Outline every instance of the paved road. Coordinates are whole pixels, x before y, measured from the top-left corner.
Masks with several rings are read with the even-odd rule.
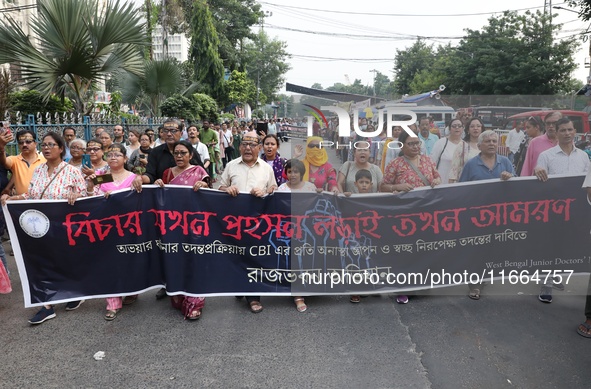
[[[307,313],[298,313],[288,297],[263,297],[264,312],[255,315],[249,312],[245,302],[229,297],[208,298],[202,319],[196,322],[184,321],[167,300],[155,301],[153,290],[143,294],[134,305],[125,307],[113,323],[103,320],[104,300],[88,301],[75,311],[66,313],[61,305],[56,309],[58,317],[39,326],[30,326],[26,321],[36,310],[23,308],[22,293],[13,258],[9,257],[14,289],[12,294],[0,296],[0,345],[1,349],[0,388],[284,388],[591,388],[590,341],[575,334],[576,325],[583,320],[584,293],[588,277],[578,277],[562,292],[554,292],[555,302],[550,304],[539,303],[534,286],[518,286],[508,289],[492,286],[485,287],[481,301],[467,299],[464,287],[430,291],[425,295],[413,297],[408,305],[398,305],[390,295],[363,298],[361,304],[351,304],[345,296],[309,297]],[[98,350],[107,354],[100,362],[92,358]]]

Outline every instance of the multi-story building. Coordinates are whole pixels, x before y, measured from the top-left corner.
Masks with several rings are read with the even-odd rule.
[[[168,34],[168,58],[175,58],[180,62],[188,61],[189,39],[182,33],[180,34]],[[161,26],[156,26],[152,34],[153,60],[160,60],[164,59],[163,46],[163,32]]]

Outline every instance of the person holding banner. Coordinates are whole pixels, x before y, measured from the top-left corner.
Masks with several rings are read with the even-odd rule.
[[[534,175],[534,169],[537,163],[539,155],[543,152],[555,146],[558,142],[557,137],[556,124],[562,117],[562,113],[557,111],[552,111],[545,116],[543,125],[545,128],[545,133],[540,136],[536,137],[530,141],[527,150],[520,175],[521,177]],[[541,122],[540,117],[535,116],[531,116],[528,120],[529,123],[532,119],[537,122]]]
[[[98,176],[94,173],[87,177],[87,195],[105,195],[107,198],[111,192],[132,187],[132,183],[136,175],[124,168],[127,162],[127,149],[123,144],[115,143],[107,151],[107,159],[111,174],[113,178],[113,182],[109,182],[94,186],[93,180]],[[128,305],[134,303],[137,299],[137,295],[131,296],[106,298],[107,304],[106,313],[104,317],[106,321],[111,321],[115,319],[117,314],[124,305]]]
[[[498,149],[498,136],[493,130],[485,130],[478,138],[478,146],[481,152],[475,157],[468,161],[463,168],[459,182],[475,181],[489,179],[500,179],[505,181],[516,175],[512,164],[508,158],[497,153]],[[480,290],[483,284],[469,284],[470,291],[468,297],[474,300],[480,300]]]
[[[175,160],[176,166],[165,170],[162,177],[153,183],[163,188],[165,184],[191,186],[195,192],[202,188],[208,188],[210,178],[204,168],[197,164],[197,152],[190,142],[186,141],[180,141],[175,143],[173,153]],[[171,303],[174,308],[181,310],[185,319],[195,320],[200,319],[205,302],[205,297],[196,297],[181,295],[171,296]]]
[[[219,190],[224,191],[233,197],[237,196],[240,192],[248,192],[252,195],[258,197],[262,197],[272,193],[277,189],[274,172],[271,166],[258,157],[260,149],[259,139],[256,131],[250,131],[244,134],[240,148],[241,158],[236,158],[228,163],[221,176],[221,180]],[[246,299],[249,305],[251,312],[258,313],[262,311],[263,307],[260,302],[260,296],[247,296]]]
[[[41,149],[46,162],[37,167],[33,174],[28,192],[16,196],[2,195],[0,199],[3,205],[8,201],[34,199],[67,200],[69,204],[73,204],[80,197],[84,197],[86,192],[86,184],[85,179],[80,170],[62,160],[65,154],[65,142],[61,136],[53,132],[49,132],[44,137],[41,145]],[[44,305],[28,322],[32,324],[40,324],[57,316],[52,305]],[[76,310],[84,300],[79,301],[71,301],[66,304],[66,310]]]
[[[590,276],[587,292],[585,307],[584,311],[586,319],[586,321],[580,324],[577,328],[577,333],[582,336],[586,338],[591,338],[591,278]],[[587,174],[582,186],[586,191],[587,202],[591,205],[591,169]]]
[[[441,178],[432,160],[426,155],[421,155],[421,142],[418,137],[412,137],[405,131],[401,133],[398,140],[402,145],[402,155],[395,159],[386,167],[383,180],[380,186],[380,191],[385,192],[396,193],[400,191],[407,192],[415,188],[420,187],[429,186],[433,187],[441,183]],[[396,301],[400,304],[404,304],[408,303],[408,296],[404,295],[398,295]]]
[[[164,143],[154,148],[148,156],[148,163],[144,174],[136,176],[133,182],[133,186],[136,191],[141,192],[143,184],[153,184],[157,179],[161,179],[166,170],[176,165],[174,155],[173,157],[174,145],[181,139],[182,131],[179,120],[170,118],[164,122],[161,133],[164,138]],[[156,293],[156,299],[160,300],[166,297],[166,290],[163,288]],[[202,166],[202,162],[197,155],[198,164]]]
[[[541,152],[537,160],[537,165],[532,172],[541,182],[547,182],[549,174],[582,174],[587,173],[590,169],[590,162],[587,154],[582,150],[575,147],[574,142],[576,134],[576,130],[572,121],[568,117],[564,117],[555,122],[556,134],[558,144],[548,150]],[[538,298],[541,302],[548,303],[552,303],[552,289],[564,290],[564,286],[557,275],[555,280],[553,277],[548,277],[545,283],[541,288]]]

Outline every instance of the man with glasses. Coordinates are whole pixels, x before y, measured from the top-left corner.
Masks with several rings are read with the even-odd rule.
[[[15,183],[16,194],[20,195],[28,192],[30,182],[32,178],[34,170],[41,164],[46,162],[45,157],[37,152],[36,145],[36,135],[32,130],[26,129],[17,132],[17,141],[21,152],[19,155],[6,157],[5,151],[5,147],[7,143],[11,142],[14,138],[12,134],[8,132],[0,135],[0,164],[12,171]]]
[[[141,191],[142,184],[153,184],[156,179],[161,179],[165,170],[172,167],[176,166],[175,160],[173,154],[173,150],[174,144],[180,140],[182,133],[179,123],[176,119],[167,119],[163,125],[162,133],[164,139],[164,143],[154,148],[148,156],[148,163],[146,167],[146,172],[141,176],[137,176],[134,180],[133,186],[138,192]],[[198,163],[202,166],[200,159]]]
[[[258,157],[260,149],[259,140],[256,131],[249,131],[244,136],[240,145],[240,149],[241,157],[230,161],[227,165],[221,176],[221,180],[219,190],[224,191],[235,198],[240,192],[247,192],[256,197],[262,197],[273,192],[277,187],[273,169],[270,165]],[[252,312],[257,314],[264,309],[260,302],[260,296],[247,296],[246,299]]]
[[[562,114],[556,111],[552,111],[544,117],[545,134],[537,137],[531,140],[528,146],[523,167],[520,174],[522,176],[530,176],[534,175],[534,171],[539,155],[543,152],[557,145],[556,127],[555,126],[558,120],[562,119]],[[540,117],[532,117],[536,119]]]

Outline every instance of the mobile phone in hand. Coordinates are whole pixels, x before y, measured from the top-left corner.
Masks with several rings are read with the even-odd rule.
[[[83,167],[92,168],[91,160],[90,159],[90,155],[88,154],[83,154],[82,157],[82,165]]]

